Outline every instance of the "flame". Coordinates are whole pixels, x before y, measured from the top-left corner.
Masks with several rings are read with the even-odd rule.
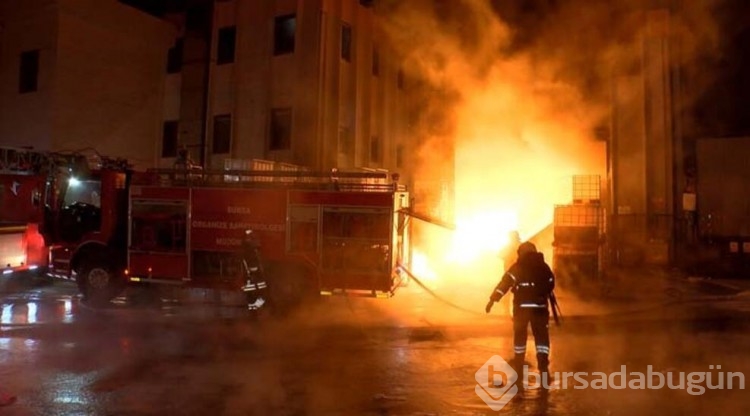
[[[510,232],[517,229],[518,222],[516,213],[505,211],[485,211],[459,218],[456,225],[456,229],[452,237],[449,251],[446,256],[448,261],[464,264],[478,260],[482,255],[499,253],[509,242],[509,236]]]
[[[426,254],[416,248],[412,254],[412,271],[423,284],[434,288],[438,280],[438,276],[431,266]]]

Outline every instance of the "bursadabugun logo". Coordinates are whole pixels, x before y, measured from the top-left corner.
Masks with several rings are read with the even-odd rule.
[[[708,390],[745,389],[745,377],[743,372],[725,372],[720,365],[708,365],[708,371],[679,372],[670,370],[662,371],[655,371],[652,365],[648,365],[645,372],[639,371],[629,371],[625,365],[621,365],[620,370],[612,373],[596,372],[558,372],[550,373],[550,379],[542,378],[539,373],[530,372],[528,366],[524,366],[520,379],[516,371],[502,358],[496,355],[490,358],[475,374],[476,383],[475,392],[492,410],[497,411],[503,408],[519,391],[519,384],[526,390],[543,389],[643,389],[658,390],[662,389],[683,390],[690,395],[702,395]]]
[[[475,374],[476,383],[475,392],[493,411],[499,411],[519,392],[516,383],[518,379],[518,374],[504,359],[499,356],[495,355],[482,365]]]

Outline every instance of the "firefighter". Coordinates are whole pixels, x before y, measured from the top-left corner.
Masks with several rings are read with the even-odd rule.
[[[260,245],[253,234],[252,230],[246,230],[242,245],[242,265],[246,280],[245,284],[242,288],[246,295],[248,304],[249,311],[257,311],[266,303],[267,285],[264,274],[260,254]]]
[[[520,243],[517,251],[518,259],[503,276],[501,280],[490,297],[485,309],[488,314],[494,304],[510,291],[514,293],[513,302],[514,354],[511,364],[514,369],[521,374],[526,352],[527,334],[528,325],[531,324],[532,331],[535,341],[538,368],[546,387],[549,380],[549,356],[550,350],[549,327],[549,300],[555,285],[555,277],[549,266],[544,260],[543,254],[538,252],[535,246],[529,242]]]

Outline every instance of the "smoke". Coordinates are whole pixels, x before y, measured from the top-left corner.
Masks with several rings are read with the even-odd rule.
[[[455,283],[464,288],[469,281],[482,288],[482,299],[499,276],[501,263],[496,253],[507,243],[507,232],[518,229],[523,240],[532,238],[550,226],[555,205],[572,202],[572,175],[606,175],[606,140],[610,123],[613,85],[617,78],[641,74],[644,44],[655,39],[663,41],[673,69],[710,56],[717,46],[718,34],[712,15],[712,2],[682,2],[661,8],[629,1],[602,2],[566,1],[509,2],[473,0],[439,1],[416,0],[407,2],[380,2],[381,23],[401,57],[412,82],[413,127],[420,144],[413,176],[417,209],[455,221],[458,229],[452,233],[423,223],[414,228],[420,269],[415,271],[436,286]],[[708,82],[697,82],[675,107],[688,106]],[[539,247],[548,255],[552,247]],[[638,99],[639,94],[619,100]]]

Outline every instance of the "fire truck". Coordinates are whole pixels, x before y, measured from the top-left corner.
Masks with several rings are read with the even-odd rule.
[[[80,261],[81,255],[94,247],[107,246],[114,250],[124,252],[126,246],[117,238],[121,230],[126,230],[127,211],[120,208],[128,206],[124,185],[129,169],[127,162],[98,155],[95,151],[81,152],[50,152],[21,148],[0,148],[0,251],[5,268],[4,275],[18,271],[40,269],[55,277],[73,278],[78,263],[69,264],[65,261]]]
[[[2,147],[0,151],[0,269],[5,276],[26,271],[44,271],[47,261],[47,250],[41,228],[45,213],[43,197],[46,186],[46,176],[39,171],[41,159],[39,153],[20,148]]]
[[[239,266],[238,254],[245,230],[251,230],[259,242],[271,293],[286,301],[298,301],[307,294],[327,294],[340,293],[375,296],[391,296],[402,280],[400,265],[409,265],[410,249],[408,220],[409,195],[405,188],[385,172],[316,172],[280,170],[189,172],[179,170],[153,170],[133,175],[129,183],[127,268],[123,272],[128,282],[218,288],[238,290],[245,281]],[[109,256],[97,256],[98,267],[110,275],[118,269],[107,264]],[[91,274],[93,269],[88,266],[81,270]]]
[[[402,265],[410,265],[409,211],[410,195],[396,177],[385,172],[314,172],[284,169],[206,171],[185,166],[174,169],[156,169],[136,173],[125,165],[118,164],[87,171],[85,175],[69,175],[65,181],[59,180],[57,210],[51,217],[55,224],[55,234],[50,239],[49,276],[75,280],[85,298],[96,304],[106,302],[119,295],[129,285],[211,288],[240,291],[245,282],[240,257],[243,236],[250,229],[258,241],[271,296],[288,303],[299,301],[308,294],[348,294],[384,297],[392,295],[402,280]]]

